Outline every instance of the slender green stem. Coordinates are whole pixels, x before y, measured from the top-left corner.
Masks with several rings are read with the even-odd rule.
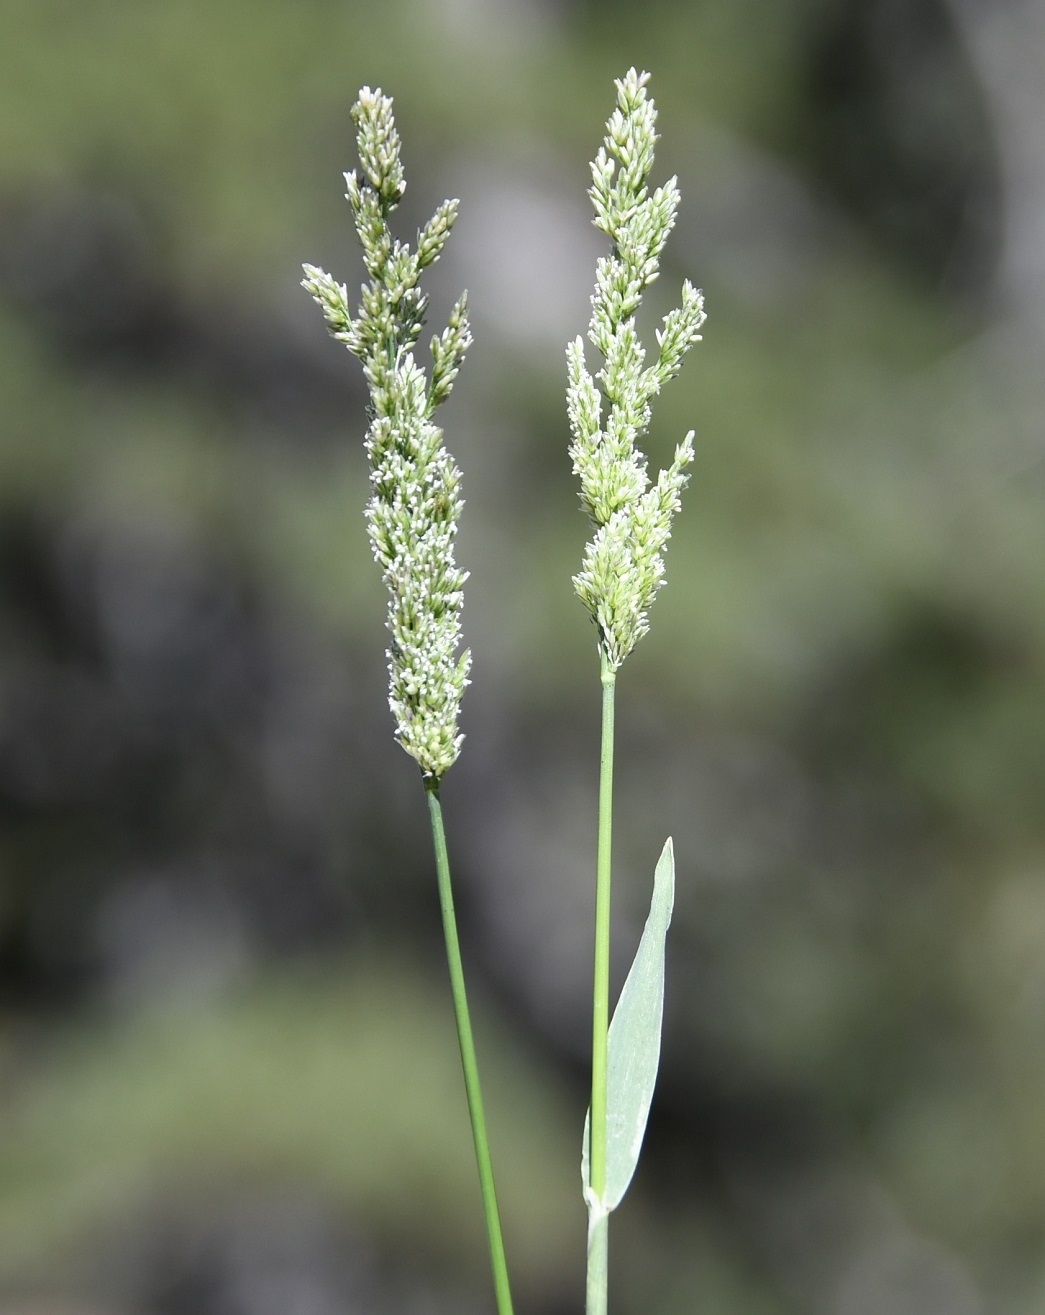
[[[433,837],[443,926],[462,1065],[489,1244],[498,1315],[512,1315],[513,1309],[479,1078],[478,1068],[469,1012],[453,900],[448,855],[437,781],[426,785]]]
[[[603,1214],[590,1221],[588,1234],[586,1302],[586,1315],[606,1315],[608,1299],[608,1214]]]
[[[602,1200],[606,1186],[607,1094],[607,1060],[609,1012],[612,816],[615,672],[603,653],[602,658],[602,724],[596,893],[592,1052],[592,1082],[590,1136],[590,1187],[596,1200]],[[607,1308],[608,1269],[608,1218],[602,1217],[594,1223],[589,1237],[587,1315],[604,1315]]]

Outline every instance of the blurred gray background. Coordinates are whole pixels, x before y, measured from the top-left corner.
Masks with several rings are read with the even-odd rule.
[[[674,834],[680,890],[670,949],[665,1055],[643,1163],[612,1235],[614,1315],[1039,1315],[1045,1297],[1045,15],[1036,0],[646,0],[311,0],[5,0],[0,49],[0,1312],[10,1315],[475,1315],[493,1308],[439,930],[427,821],[414,766],[395,745],[386,705],[382,588],[365,539],[364,382],[297,283],[307,259],[356,288],[363,273],[339,174],[355,164],[349,108],[364,82],[394,95],[410,189],[398,214],[406,238],[445,196],[461,197],[461,220],[431,284],[434,330],[467,285],[477,340],[441,422],[464,473],[465,632],[475,658],[463,754],[443,789],[519,1315],[569,1315],[582,1309],[584,1221],[577,1162],[586,1091],[599,690],[593,632],[569,585],[587,534],[566,453],[564,342],[584,329],[600,238],[590,223],[587,170],[626,67],[648,68],[662,117],[656,180],[678,173],[682,211],[642,324],[648,336],[687,275],[707,292],[706,337],[658,404],[648,447],[658,464],[691,426],[699,453],[651,628],[619,679],[615,951],[618,983],[636,943],[661,843]]]

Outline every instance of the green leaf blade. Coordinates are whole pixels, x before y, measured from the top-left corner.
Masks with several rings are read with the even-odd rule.
[[[634,1175],[641,1150],[659,1066],[663,1017],[666,937],[674,905],[674,867],[673,844],[669,836],[656,867],[650,911],[638,947],[611,1021],[608,1038],[606,1191],[600,1208],[609,1212],[619,1205]],[[590,1209],[595,1204],[591,1196],[588,1152],[590,1129],[590,1110],[583,1141],[582,1176]]]

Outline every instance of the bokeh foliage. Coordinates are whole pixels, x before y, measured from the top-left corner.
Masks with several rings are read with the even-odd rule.
[[[1045,899],[1045,495],[1033,344],[991,296],[999,164],[984,93],[940,4],[909,5],[912,60],[882,64],[881,36],[903,6],[815,0],[626,4],[328,3],[8,0],[0,56],[0,864],[0,970],[4,984],[0,1284],[12,1301],[54,1296],[154,1311],[255,1310],[221,1231],[258,1199],[306,1201],[345,1235],[362,1287],[322,1250],[314,1274],[344,1309],[407,1309],[430,1288],[448,1309],[483,1308],[483,1263],[419,791],[393,743],[384,701],[380,587],[366,548],[363,385],[296,285],[303,257],[343,270],[356,257],[338,177],[353,161],[349,105],[363,82],[393,94],[408,170],[404,234],[447,193],[463,201],[445,303],[467,282],[478,340],[445,414],[447,441],[464,470],[465,636],[476,657],[461,756],[444,794],[459,847],[466,945],[484,1002],[493,1131],[520,1291],[533,1312],[577,1308],[584,1227],[575,1160],[584,1101],[585,994],[595,778],[596,646],[569,587],[586,535],[566,457],[563,345],[586,324],[594,252],[583,189],[617,74],[648,66],[664,132],[657,163],[681,182],[681,222],[666,251],[665,294],[687,275],[707,293],[706,339],[660,401],[650,440],[655,459],[695,426],[698,454],[649,635],[620,686],[620,963],[628,962],[648,896],[641,879],[670,831],[679,861],[663,1074],[642,1169],[613,1241],[619,1312],[1038,1312],[1045,1290]],[[405,1255],[413,1288],[390,1278]]]

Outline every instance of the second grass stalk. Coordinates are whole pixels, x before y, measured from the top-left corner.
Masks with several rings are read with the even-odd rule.
[[[679,198],[674,178],[650,192],[648,180],[654,157],[656,110],[646,90],[649,75],[632,68],[617,84],[617,104],[606,125],[606,136],[592,164],[591,198],[597,227],[611,239],[611,253],[598,259],[588,338],[603,362],[593,375],[588,369],[580,336],[567,347],[567,407],[572,437],[570,452],[581,486],[581,502],[594,530],[573,584],[598,630],[602,693],[602,733],[599,802],[590,1119],[582,1167],[589,1218],[586,1315],[606,1315],[608,1300],[608,1218],[630,1181],[644,1129],[658,1063],[663,990],[663,940],[673,896],[673,848],[668,841],[658,908],[652,910],[651,971],[640,973],[622,1022],[623,1048],[646,1056],[643,1069],[613,1088],[609,996],[615,673],[649,628],[649,610],[664,578],[664,553],[693,455],[692,431],[677,445],[672,461],[651,479],[647,458],[637,443],[649,427],[652,400],[677,372],[688,349],[699,340],[704,315],[702,294],[687,280],[683,283],[681,305],[666,315],[656,336],[657,353],[649,365],[634,322],[645,290],[658,276],[660,255],[674,225]]]
[[[451,390],[471,340],[464,293],[451,310],[446,329],[430,340],[431,370],[427,373],[414,357],[429,303],[418,285],[422,272],[439,258],[457,216],[457,200],[445,200],[418,233],[416,250],[393,237],[388,222],[406,187],[391,98],[364,86],[353,109],[360,168],[344,177],[370,283],[364,286],[358,313],[352,314],[346,287],[315,265],[306,265],[304,284],[320,306],[332,335],[363,362],[371,400],[366,446],[370,461],[372,495],[366,512],[370,540],[389,592],[389,699],[399,743],[420,767],[429,804],[444,932],[463,1071],[490,1248],[498,1315],[513,1314],[454,909],[438,786],[462,747],[457,715],[470,668],[470,653],[460,651],[460,614],[466,573],[456,566],[454,549],[461,506],[460,473],[432,418]]]

